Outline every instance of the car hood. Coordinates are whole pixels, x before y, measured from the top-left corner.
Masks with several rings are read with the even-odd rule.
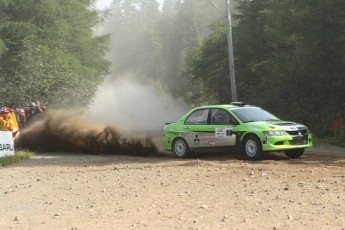
[[[298,123],[286,121],[282,121],[280,120],[278,121],[264,121],[252,122],[246,123],[249,129],[250,128],[256,130],[277,130],[294,131],[304,129],[308,129],[303,125]]]

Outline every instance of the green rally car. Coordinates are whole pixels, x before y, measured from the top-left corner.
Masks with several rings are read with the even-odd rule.
[[[167,123],[164,128],[163,144],[165,149],[172,151],[177,158],[185,158],[190,156],[192,152],[204,150],[217,152],[222,149],[234,147],[238,147],[240,155],[250,160],[259,160],[265,152],[284,151],[287,156],[291,158],[298,158],[304,153],[304,149],[312,147],[312,135],[307,127],[301,124],[287,121],[283,121],[270,113],[258,107],[247,105],[241,102],[235,102],[225,105],[215,105],[199,107],[191,110],[174,123]]]

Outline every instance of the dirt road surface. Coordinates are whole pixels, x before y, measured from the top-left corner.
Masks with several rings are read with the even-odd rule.
[[[0,169],[0,229],[345,229],[345,153],[343,149],[315,148],[310,150],[298,160],[291,160],[281,154],[272,154],[257,162],[250,162],[237,159],[235,154],[221,155],[207,155],[185,160],[174,159],[170,156],[162,157],[143,157],[62,153],[45,153],[23,162]]]

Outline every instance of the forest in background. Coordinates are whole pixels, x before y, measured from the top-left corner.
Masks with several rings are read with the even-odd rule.
[[[90,8],[93,0],[0,0],[0,85],[0,105],[13,102],[22,104],[37,100],[47,102],[52,106],[61,107],[69,107],[77,102],[81,105],[87,105],[93,96],[98,85],[103,81],[103,77],[109,72],[109,62],[104,58],[108,48],[108,35],[95,37],[92,30],[102,19],[102,14]]]
[[[18,101],[22,102],[34,99],[48,101],[55,106],[69,106],[76,103],[86,105],[92,98],[98,86],[109,73],[112,78],[119,78],[129,72],[136,76],[135,80],[154,86],[161,95],[182,98],[192,107],[200,105],[229,103],[231,99],[228,59],[225,8],[223,0],[165,0],[161,6],[156,0],[117,0],[105,11],[96,10],[91,7],[93,0],[72,0],[68,1],[56,0],[0,0],[0,81],[2,86],[0,90],[0,102]],[[239,101],[263,107],[281,118],[306,124],[317,137],[335,137],[345,143],[345,129],[343,124],[334,130],[331,126],[336,119],[345,119],[345,2],[341,0],[232,0],[232,8],[234,56],[237,90]],[[97,36],[93,33],[97,27]]]

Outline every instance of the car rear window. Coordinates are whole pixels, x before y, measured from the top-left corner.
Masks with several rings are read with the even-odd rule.
[[[207,124],[208,115],[209,113],[209,109],[200,109],[195,111],[185,120],[185,124],[188,125],[202,125]]]

